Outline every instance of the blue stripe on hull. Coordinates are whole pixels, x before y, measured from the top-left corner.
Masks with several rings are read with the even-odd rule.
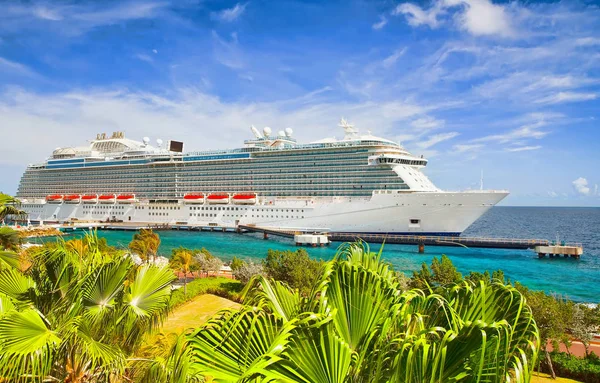
[[[419,236],[434,236],[453,237],[457,237],[462,234],[459,232],[386,232],[340,232],[332,231],[332,233],[337,233],[359,235],[363,234],[372,235],[374,234],[379,235],[398,235]]]

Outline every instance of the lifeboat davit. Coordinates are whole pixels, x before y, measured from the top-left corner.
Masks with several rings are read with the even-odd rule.
[[[228,204],[229,202],[229,195],[227,194],[209,194],[207,198],[207,202],[210,204]]]
[[[85,204],[93,204],[98,202],[98,195],[82,195],[81,197],[81,201]]]
[[[183,198],[185,204],[203,204],[205,199],[204,195],[202,194],[185,194]]]
[[[233,195],[232,200],[234,204],[256,204],[257,200],[257,198],[256,194],[250,193],[252,194],[237,194]]]
[[[115,202],[116,198],[115,194],[104,194],[99,196],[98,195],[98,200],[100,203],[107,204],[111,204]]]
[[[121,194],[123,195],[118,195],[116,198],[117,203],[126,204],[128,204],[136,202],[135,195],[133,194]]]
[[[77,204],[81,202],[81,196],[79,195],[65,195],[64,198],[64,202],[70,204]]]
[[[48,195],[46,198],[46,202],[51,203],[57,203],[59,204],[63,202],[63,195],[58,195]]]

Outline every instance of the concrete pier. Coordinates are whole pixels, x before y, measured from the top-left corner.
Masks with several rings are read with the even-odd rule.
[[[571,245],[555,245],[537,246],[533,249],[538,255],[539,258],[544,258],[547,254],[550,258],[559,257],[562,255],[565,257],[570,257],[578,259],[583,253],[583,246],[576,244]]]
[[[279,230],[259,227],[252,225],[239,225],[238,228],[244,231],[262,233],[265,240],[270,235],[292,238],[297,245],[309,244],[313,246],[312,240],[302,241],[296,240],[301,236],[315,236],[326,237],[329,242],[350,242],[361,240],[371,243],[385,243],[411,245],[417,245],[419,253],[425,253],[425,246],[434,246],[478,248],[519,249],[534,249],[540,258],[548,255],[553,258],[561,255],[579,259],[583,252],[582,244],[571,244],[555,245],[551,241],[539,239],[488,238],[470,237],[436,236],[377,234],[343,233],[339,232],[325,233],[311,233],[307,232]]]

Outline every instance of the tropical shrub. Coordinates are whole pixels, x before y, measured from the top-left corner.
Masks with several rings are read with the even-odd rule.
[[[238,266],[234,270],[232,266],[232,272],[233,276],[243,284],[248,283],[254,276],[261,275],[265,274],[263,266],[259,263],[255,263],[252,261],[247,261]]]
[[[364,243],[343,246],[333,260],[324,264],[309,294],[304,296],[284,283],[260,276],[255,277],[242,291],[243,309],[224,311],[189,336],[185,353],[178,353],[180,360],[170,364],[181,366],[178,377],[207,375],[216,382],[262,381],[326,383],[337,382],[528,382],[538,354],[539,333],[531,312],[522,295],[514,288],[498,282],[481,281],[477,283],[465,281],[446,286],[441,295],[416,289],[402,292],[392,267],[381,260],[381,253],[371,253]],[[147,377],[148,381],[165,381],[162,369],[162,373]]]
[[[292,288],[297,289],[304,295],[308,294],[315,283],[321,274],[322,261],[311,259],[305,249],[299,249],[295,251],[288,251],[268,250],[267,256],[263,263],[264,272],[271,278],[285,283]]]
[[[600,360],[598,356],[592,353],[585,357],[581,358],[561,352],[551,352],[551,357],[556,374],[562,377],[574,379],[586,383],[600,383]],[[545,370],[549,372],[547,368]]]
[[[203,294],[213,294],[232,300],[238,300],[240,291],[242,290],[242,286],[240,282],[232,279],[221,277],[213,277],[209,278],[199,278],[192,281],[187,284],[187,294],[181,289],[175,290],[172,294],[170,302],[170,310],[188,301],[194,297]]]
[[[89,234],[77,243],[60,240],[56,245],[42,247],[37,253],[30,253],[29,267],[23,271],[5,265],[0,272],[0,381],[21,382],[62,381],[69,382],[109,382],[126,375],[127,358],[140,343],[145,333],[157,328],[167,313],[173,275],[171,270],[150,265],[136,266],[130,258],[117,252],[100,252],[102,244],[94,234]]]

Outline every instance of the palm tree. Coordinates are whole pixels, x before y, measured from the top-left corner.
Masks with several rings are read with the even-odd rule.
[[[19,200],[9,195],[0,192],[0,221],[4,220],[5,217],[9,215],[24,216],[28,213],[19,209],[20,204]]]
[[[130,250],[135,253],[138,254],[143,261],[147,262],[151,255],[153,258],[153,262],[155,262],[157,253],[160,246],[160,238],[158,234],[153,232],[151,229],[141,229],[138,233],[134,234],[133,238],[129,245]]]
[[[173,254],[169,262],[172,269],[174,269],[184,274],[184,295],[187,295],[187,275],[198,267],[198,262],[190,250],[183,248],[173,249]]]
[[[23,272],[11,267],[4,267],[0,272],[0,380],[15,382],[63,381],[72,383],[113,381],[126,373],[127,358],[140,343],[144,334],[158,327],[167,314],[173,274],[169,269],[148,265],[136,266],[131,259],[117,252],[100,252],[101,243],[95,234],[87,234],[81,244],[72,244],[61,240],[54,246],[45,246],[32,256],[32,266]]]
[[[441,295],[414,289],[402,293],[392,267],[381,260],[381,253],[371,253],[363,243],[344,245],[332,261],[325,264],[320,278],[307,299],[282,283],[257,276],[249,283],[243,293],[244,307],[238,311],[224,311],[189,337],[187,353],[181,355],[193,368],[188,373],[209,376],[216,382],[265,381],[328,383],[335,382],[528,382],[538,354],[539,334],[530,309],[521,294],[511,286],[487,282],[463,282],[446,286]],[[176,365],[187,365],[181,361]]]
[[[19,235],[19,232],[9,227],[0,227],[0,249],[9,250],[13,251],[18,249],[21,244],[21,239]]]

